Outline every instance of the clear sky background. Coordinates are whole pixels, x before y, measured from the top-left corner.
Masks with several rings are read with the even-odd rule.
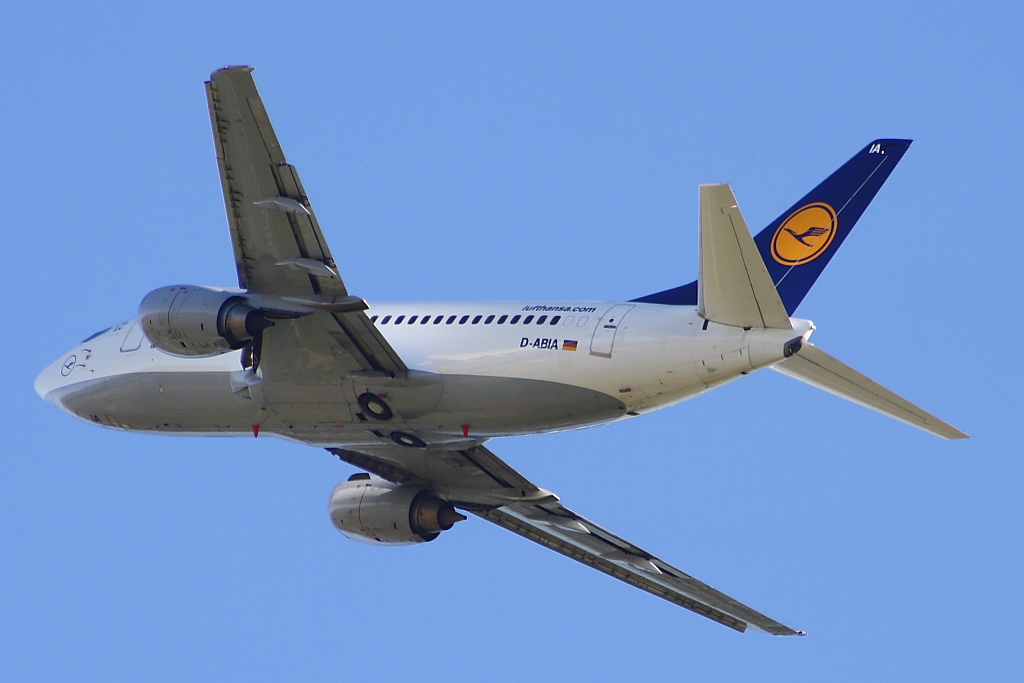
[[[1024,12],[1018,2],[524,3],[284,3],[211,1],[163,3],[4,3],[0,113],[4,219],[0,440],[0,680],[13,681],[717,680],[721,681],[1022,680],[1023,556],[1021,209]],[[696,275],[698,183],[731,182],[752,229],[759,230],[874,137],[909,137],[917,140],[798,312],[818,324],[814,343],[976,437],[948,443],[768,370],[656,415],[583,431],[492,442],[494,451],[572,508],[808,636],[786,639],[730,631],[474,518],[421,546],[382,550],[346,540],[329,523],[326,497],[353,469],[319,450],[270,439],[163,438],[107,431],[76,421],[36,398],[31,383],[42,368],[90,333],[133,316],[144,294],[167,283],[236,284],[202,82],[214,68],[250,63],[288,158],[297,166],[351,292],[372,300],[628,299],[687,282]]]

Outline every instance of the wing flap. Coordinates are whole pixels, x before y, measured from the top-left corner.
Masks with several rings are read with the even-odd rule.
[[[366,362],[372,370],[382,371],[395,375],[406,373],[409,369],[389,343],[366,314],[360,311],[347,313],[333,314],[336,323],[348,337],[353,347]]]
[[[969,439],[968,435],[911,403],[813,345],[805,343],[797,354],[771,368],[777,371],[790,376],[816,387],[946,439]]]
[[[789,317],[771,279],[728,184],[700,185],[700,260],[698,286],[698,311],[703,318],[722,324],[747,328],[767,328],[792,329]]]

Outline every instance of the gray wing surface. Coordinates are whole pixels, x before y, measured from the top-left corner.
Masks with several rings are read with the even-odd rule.
[[[482,445],[460,451],[390,447],[358,450],[327,449],[347,462],[396,483],[427,486],[447,497],[460,507],[528,539],[618,579],[743,633],[749,627],[774,635],[804,635],[735,600],[561,505],[553,494],[534,485]]]
[[[258,92],[249,67],[229,67],[214,72],[206,86],[219,167],[238,273],[239,286],[253,292],[283,295],[301,295],[325,293],[346,295],[346,290],[295,168],[288,164]],[[321,272],[277,265],[294,259],[307,259],[309,269],[321,265]]]
[[[746,606],[557,503],[516,503],[493,509],[473,511],[477,515],[513,532],[618,579],[743,633],[749,627],[774,635],[804,635]]]
[[[206,87],[220,174],[240,286],[251,293],[265,295],[265,310],[279,309],[283,317],[300,312],[304,317],[282,321],[265,333],[263,351],[265,370],[300,381],[304,373],[312,376],[326,372],[334,377],[360,371],[377,371],[396,376],[409,370],[364,313],[366,303],[349,295],[294,166],[288,165],[248,67],[230,67],[214,72]]]

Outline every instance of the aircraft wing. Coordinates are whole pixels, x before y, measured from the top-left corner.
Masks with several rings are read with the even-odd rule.
[[[332,294],[347,295],[346,290],[295,168],[287,163],[252,77],[250,67],[229,67],[214,72],[206,87],[219,168],[237,267],[239,286],[252,292],[285,295]]]
[[[251,67],[226,67],[213,73],[206,87],[220,174],[240,287],[264,298],[263,310],[280,312],[281,317],[304,316],[280,322],[264,335],[262,353],[266,371],[288,373],[298,381],[304,372],[314,376],[345,374],[358,371],[379,371],[393,376],[409,370],[365,314],[366,302],[349,295],[294,166],[288,164],[251,75]]]
[[[537,543],[618,579],[743,633],[749,627],[774,635],[805,635],[760,613],[696,579],[616,535],[556,503],[516,503],[493,509],[471,511],[479,516]]]
[[[424,486],[450,500],[473,506],[492,507],[520,501],[556,501],[557,497],[544,489],[540,489],[482,445],[459,448],[409,448],[397,445],[383,445],[374,447],[361,447],[357,450],[338,448],[326,449],[344,461],[394,483]]]
[[[741,632],[749,627],[774,635],[803,635],[720,592],[561,505],[553,494],[532,484],[488,449],[480,445],[465,450],[411,449],[399,446],[354,450],[332,448],[328,450],[347,462],[395,483],[426,486],[451,500],[456,506],[609,575]]]

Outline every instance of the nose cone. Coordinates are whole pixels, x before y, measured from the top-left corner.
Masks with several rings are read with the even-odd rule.
[[[74,352],[69,352],[53,362],[38,375],[34,383],[34,389],[41,398],[58,407],[62,407],[57,397],[56,390],[68,384],[71,380],[71,376],[78,364],[79,360]]]
[[[39,397],[46,401],[53,402],[51,396],[54,390],[58,388],[63,382],[61,380],[66,377],[61,375],[61,371],[68,373],[65,369],[66,364],[70,363],[73,369],[77,359],[74,353],[67,354],[69,355],[59,357],[43,370],[36,379],[35,387]]]
[[[34,387],[35,391],[41,398],[45,399],[49,389],[45,379],[47,372],[45,369],[35,378]]]

